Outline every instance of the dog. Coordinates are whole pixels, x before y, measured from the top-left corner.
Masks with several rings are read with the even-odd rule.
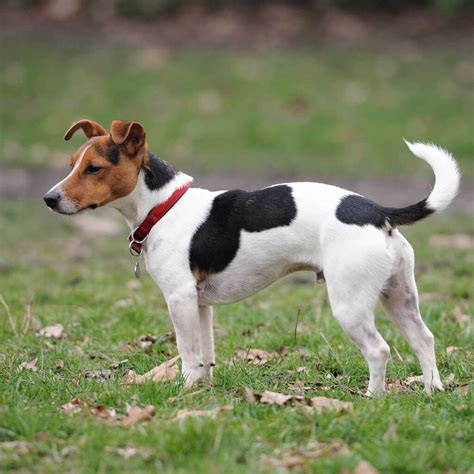
[[[460,174],[455,160],[448,152],[434,145],[405,142],[411,152],[431,165],[435,175],[435,184],[428,197],[415,204],[402,208],[384,207],[356,193],[326,184],[307,182],[278,184],[255,191],[234,190],[217,192],[190,187],[193,178],[176,169],[149,151],[144,127],[137,121],[113,121],[109,132],[93,120],[80,120],[71,125],[64,137],[67,141],[80,128],[88,139],[72,156],[70,174],[45,194],[44,201],[50,209],[62,214],[75,214],[84,210],[107,206],[117,209],[125,218],[130,228],[129,249],[137,257],[136,274],[139,273],[138,259],[143,255],[147,271],[163,293],[176,334],[178,350],[182,360],[182,373],[188,386],[202,378],[211,377],[215,362],[213,328],[213,305],[233,303],[248,297],[290,273],[304,270],[315,272],[320,280],[325,280],[332,312],[351,340],[359,347],[367,362],[369,370],[368,396],[384,392],[386,366],[391,350],[374,325],[374,309],[379,299],[390,318],[398,327],[418,357],[422,369],[425,391],[444,390],[436,364],[433,335],[421,318],[414,272],[414,251],[397,228],[414,223],[446,208],[455,197],[459,188]]]

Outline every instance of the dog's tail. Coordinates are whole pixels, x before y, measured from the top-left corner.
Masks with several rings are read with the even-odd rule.
[[[446,209],[455,197],[458,191],[460,182],[460,172],[456,161],[449,152],[433,144],[411,143],[405,140],[405,142],[412,153],[416,156],[426,161],[433,169],[435,176],[435,184],[429,196],[416,204],[403,208],[386,208],[384,209],[391,227],[411,224],[432,214]]]

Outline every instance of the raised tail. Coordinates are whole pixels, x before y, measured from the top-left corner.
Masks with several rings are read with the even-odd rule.
[[[391,227],[411,224],[428,216],[435,212],[441,211],[447,208],[457,194],[460,182],[460,172],[457,164],[455,160],[449,152],[433,144],[411,143],[405,140],[405,142],[412,153],[416,156],[426,161],[433,169],[435,176],[435,183],[432,191],[428,197],[413,205],[398,209],[394,208],[384,208],[385,213],[388,221],[387,224]]]

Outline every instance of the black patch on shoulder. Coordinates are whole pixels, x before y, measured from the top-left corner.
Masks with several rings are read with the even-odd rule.
[[[217,273],[222,271],[229,265],[236,255],[240,244],[240,235],[242,230],[249,232],[259,232],[282,226],[289,226],[296,216],[297,211],[291,188],[285,185],[279,185],[252,192],[233,190],[222,193],[214,199],[211,210],[207,218],[197,230],[192,238],[189,255],[190,266],[192,271],[200,271],[206,273]]]
[[[166,162],[161,159],[150,152],[148,154],[148,161],[147,168],[145,168],[145,182],[147,186],[150,190],[155,190],[160,188],[168,182],[176,175],[177,171],[171,166]]]
[[[119,146],[112,142],[111,142],[108,148],[106,157],[108,161],[114,165],[118,164],[120,159],[120,155]]]
[[[408,225],[426,217],[435,212],[427,207],[425,199],[413,205],[402,208],[392,208],[382,206],[364,197],[357,195],[348,195],[342,198],[336,210],[336,217],[343,223],[361,226],[368,225],[372,225],[378,228],[391,228],[402,225]]]

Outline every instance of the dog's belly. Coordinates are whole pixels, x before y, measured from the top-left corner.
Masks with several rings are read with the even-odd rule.
[[[311,271],[318,272],[319,268],[308,263],[295,263],[279,268],[266,269],[256,268],[248,270],[244,273],[240,272],[231,272],[227,271],[220,274],[210,276],[197,285],[199,302],[200,304],[204,305],[227,304],[237,302],[250,296],[270,285],[279,279],[291,273],[299,271]]]
[[[281,278],[296,271],[309,270],[315,272],[319,271],[319,247],[313,239],[302,238],[300,226],[296,225],[290,228],[279,228],[257,233],[242,232],[240,241],[241,245],[235,258],[227,268],[221,272],[202,276],[197,286],[199,301],[202,305],[223,304],[232,303],[243,299],[257,292]]]

